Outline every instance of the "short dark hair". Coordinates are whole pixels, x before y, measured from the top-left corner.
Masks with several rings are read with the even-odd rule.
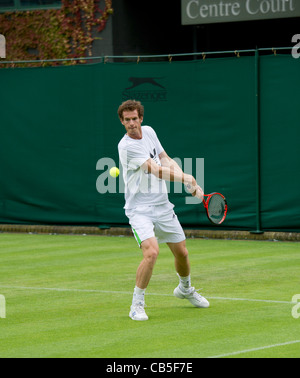
[[[121,120],[123,119],[123,112],[126,111],[132,111],[137,110],[138,112],[139,118],[143,118],[144,116],[144,107],[141,103],[141,102],[134,100],[127,100],[120,105],[118,109],[118,115]]]

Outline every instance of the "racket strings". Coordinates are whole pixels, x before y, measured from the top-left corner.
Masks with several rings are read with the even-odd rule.
[[[214,223],[219,223],[223,218],[225,212],[225,208],[226,204],[223,198],[219,195],[215,194],[211,198],[208,204],[208,214],[211,219]]]

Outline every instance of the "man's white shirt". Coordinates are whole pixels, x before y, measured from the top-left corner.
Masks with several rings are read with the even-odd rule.
[[[142,126],[142,139],[134,139],[125,134],[118,145],[119,156],[123,169],[123,177],[125,185],[125,209],[132,209],[142,205],[157,205],[169,202],[168,201],[168,196],[166,182],[143,170],[141,166],[151,157],[157,164],[161,166],[159,155],[164,150],[154,130],[149,126]]]

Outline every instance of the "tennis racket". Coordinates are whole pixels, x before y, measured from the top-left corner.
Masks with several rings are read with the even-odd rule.
[[[204,208],[205,206],[207,216],[210,221],[214,224],[221,225],[219,224],[223,223],[226,217],[228,208],[226,199],[222,194],[218,193],[212,193],[208,195],[204,195],[203,202]]]

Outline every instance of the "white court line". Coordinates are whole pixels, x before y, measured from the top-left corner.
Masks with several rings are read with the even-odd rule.
[[[127,292],[129,291],[114,291],[104,290],[82,289],[77,289],[57,288],[35,287],[20,286],[16,286],[4,285],[0,284],[0,288],[14,289],[21,290],[29,290],[46,291],[69,292],[80,292],[93,293],[116,294],[125,294],[132,295],[133,291]],[[219,300],[240,301],[260,302],[267,303],[291,304],[296,304],[297,302],[288,301],[266,300],[259,299],[241,298],[219,297],[210,296],[206,296],[206,298],[211,299]],[[148,292],[147,295],[156,296],[166,296],[173,297],[173,294],[154,293]]]
[[[215,356],[207,357],[208,358],[219,358],[232,356],[250,352],[258,351],[273,348],[288,345],[299,343],[300,343],[300,340],[294,340],[296,341],[291,341],[283,343],[275,344],[267,346],[260,347],[244,350],[239,351]]]
[[[257,302],[274,303],[291,304],[295,304],[298,302],[286,301],[268,300],[257,299],[241,298],[236,298],[218,297],[207,297],[207,298],[219,300],[223,300],[240,301],[244,301]]]
[[[52,288],[38,287],[17,286],[3,285],[0,284],[0,288],[4,288],[22,290],[50,291],[63,292],[84,292],[88,293],[121,294],[125,294],[132,295],[132,290],[131,292],[125,291],[113,291],[103,290],[81,289]],[[243,350],[214,356],[206,357],[209,358],[219,358],[228,357],[250,352],[258,351],[266,349],[299,343],[300,343],[300,340],[296,340],[283,343]],[[214,297],[208,297],[206,298],[219,300],[240,301],[262,302],[269,303],[296,304],[296,302],[283,301],[267,300],[256,299],[242,298]],[[153,293],[147,293],[147,295],[158,296],[164,296],[173,297],[173,294]]]

